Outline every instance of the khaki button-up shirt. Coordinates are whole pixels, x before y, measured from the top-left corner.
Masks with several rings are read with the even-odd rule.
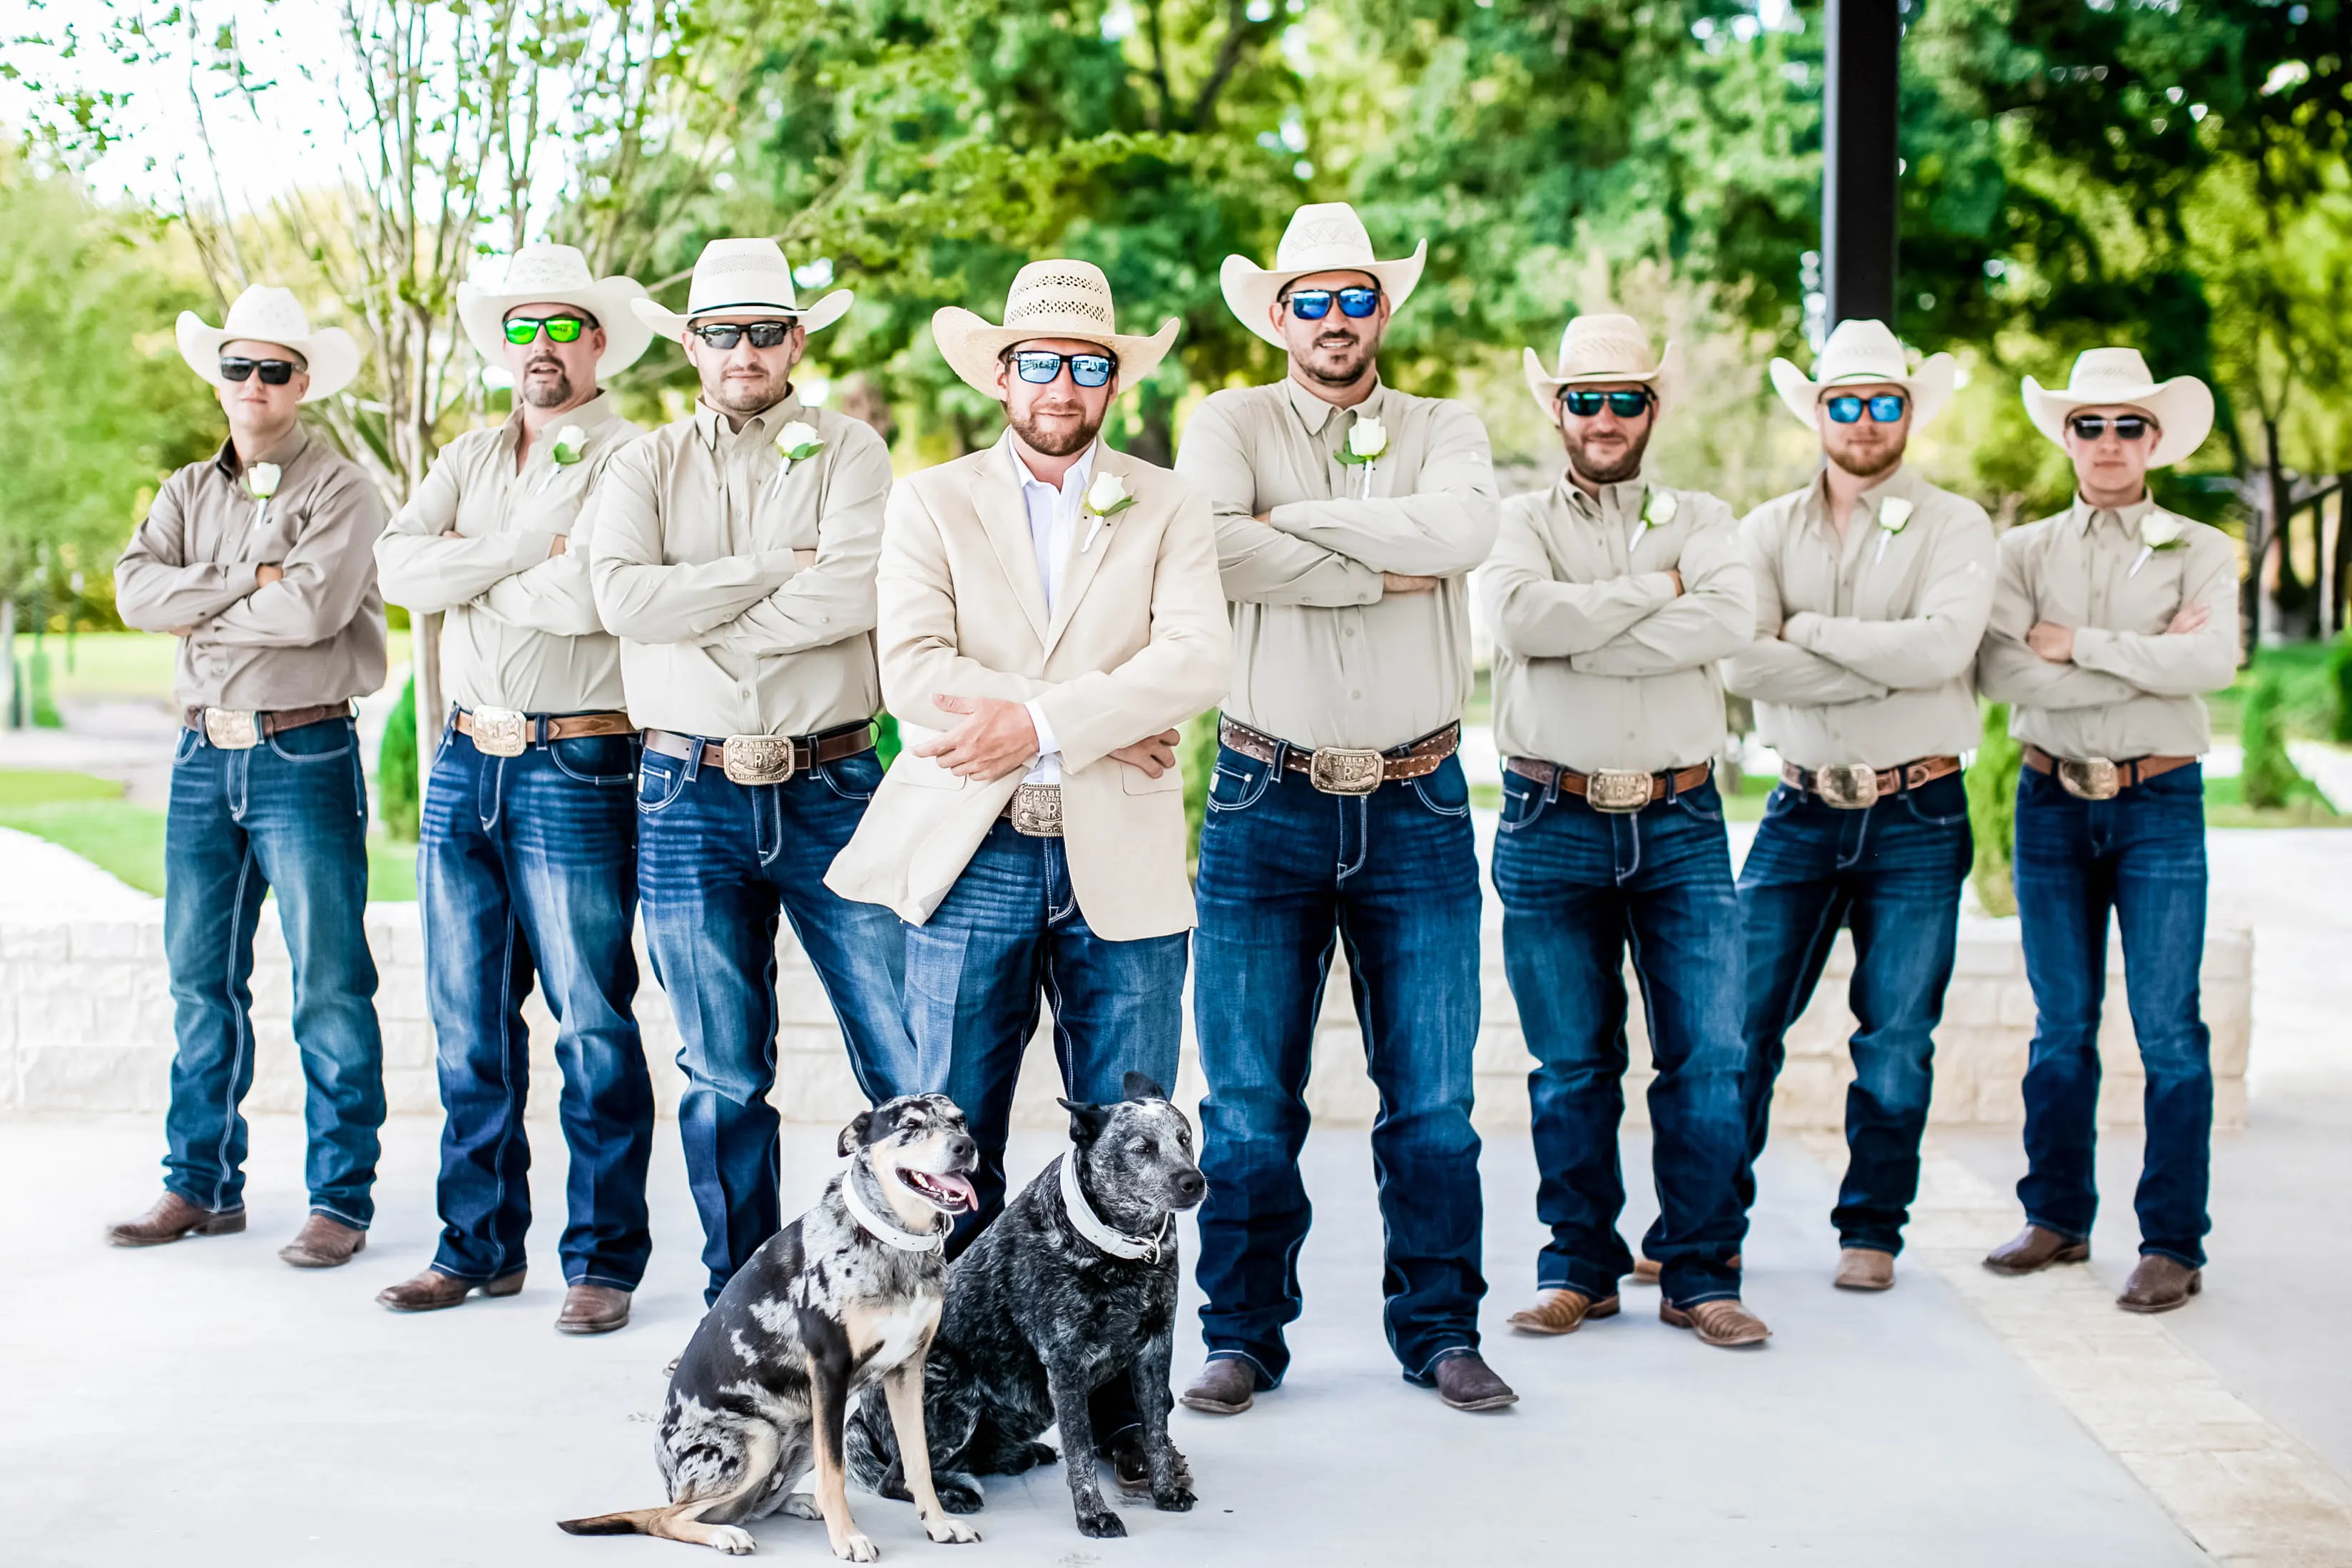
[[[1864,494],[1842,540],[1828,516],[1823,479],[1757,508],[1741,523],[1756,577],[1757,640],[1724,664],[1727,688],[1756,701],[1761,737],[1787,761],[1809,769],[1859,763],[1882,769],[1927,756],[1954,754],[1974,748],[1982,736],[1971,677],[1992,597],[1995,547],[1990,519],[1977,504],[1930,485],[1906,468]],[[1897,500],[1911,509],[1899,529],[1888,528],[1887,504]]]
[[[425,480],[374,546],[384,595],[415,612],[444,614],[439,651],[445,693],[456,703],[551,714],[619,710],[624,705],[618,640],[603,631],[590,590],[588,544],[591,492],[612,457],[643,430],[621,416],[607,394],[563,415],[541,433],[518,472],[520,413],[496,427],[467,432],[444,447]],[[578,426],[587,437],[578,460],[556,462],[555,435],[566,426]],[[567,540],[566,553],[551,554],[557,538]]]
[[[1209,499],[1218,524],[1222,581],[1232,607],[1236,671],[1223,710],[1237,721],[1299,745],[1390,749],[1459,720],[1472,691],[1468,573],[1485,560],[1494,542],[1500,511],[1486,433],[1478,418],[1460,403],[1407,395],[1381,384],[1358,407],[1342,411],[1288,378],[1279,384],[1213,393],[1191,417],[1175,469]],[[1337,460],[1349,431],[1361,419],[1377,419],[1388,433],[1387,451],[1366,469]],[[1385,595],[1383,572],[1442,578],[1434,591]]]
[[[232,443],[211,458],[182,468],[166,480],[116,566],[117,609],[126,623],[142,630],[182,632],[173,691],[180,703],[257,711],[302,708],[350,700],[379,690],[386,676],[386,629],[372,545],[385,524],[386,508],[373,486],[357,467],[298,427],[279,447],[255,460],[279,465],[278,488],[265,505],[250,494]],[[280,566],[284,578],[257,588],[255,569],[265,563]]]
[[[2013,529],[2000,542],[1998,582],[1989,632],[1979,658],[1979,675],[1986,697],[2012,703],[2011,733],[2061,759],[2124,761],[2152,755],[2200,755],[2210,747],[2209,717],[2201,694],[2229,685],[2235,673],[2239,650],[2238,567],[2229,538],[2209,525],[2159,512],[2146,500],[2119,510],[2094,510],[2079,500],[2066,513]],[[2043,659],[2024,644],[2025,633],[2041,621],[2074,628],[2072,661],[2061,664]],[[2168,635],[2166,628],[2179,611],[2193,603],[2205,608],[2207,623],[2195,632]],[[2176,542],[2152,549],[2140,531],[2152,514],[2159,531],[2180,530]]]
[[[1748,646],[1756,629],[1752,574],[1730,507],[1706,492],[1654,488],[1638,479],[1602,487],[1597,499],[1563,476],[1550,489],[1506,500],[1496,551],[1479,575],[1483,607],[1496,645],[1493,685],[1496,739],[1503,754],[1544,759],[1586,773],[1607,769],[1659,773],[1708,761],[1722,750],[1727,730],[1717,660]],[[1679,595],[1671,571],[1684,578]]]
[[[689,735],[807,734],[871,718],[880,702],[873,633],[883,508],[893,478],[886,447],[867,425],[830,409],[804,407],[794,395],[735,428],[708,405],[624,447],[608,466],[596,494],[589,558],[595,601],[604,626],[620,637],[628,713],[637,724]],[[813,456],[789,465],[775,445],[778,433],[796,420],[814,426],[824,446]]]

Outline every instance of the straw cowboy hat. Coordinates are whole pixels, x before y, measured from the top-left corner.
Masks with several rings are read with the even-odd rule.
[[[645,289],[634,279],[621,275],[594,279],[583,254],[571,245],[538,244],[524,247],[508,258],[501,285],[495,289],[463,283],[456,294],[460,321],[478,351],[493,363],[499,363],[507,346],[502,325],[507,313],[517,307],[543,302],[570,306],[592,315],[606,334],[606,349],[597,362],[596,374],[601,380],[627,368],[642,355],[653,338],[652,327],[627,308],[632,301],[646,297]]]
[[[797,305],[793,275],[781,248],[772,237],[717,238],[707,243],[694,268],[686,312],[673,313],[649,299],[633,300],[632,308],[640,319],[662,335],[677,339],[694,319],[709,314],[762,311],[794,317],[809,331],[820,331],[839,320],[855,303],[852,290],[834,290],[805,308]]]
[[[1342,203],[1307,205],[1297,210],[1278,244],[1274,268],[1261,268],[1246,257],[1229,255],[1221,266],[1221,283],[1224,299],[1238,320],[1256,335],[1279,348],[1286,345],[1269,321],[1269,310],[1282,289],[1297,278],[1319,272],[1344,270],[1368,273],[1378,280],[1392,310],[1402,307],[1415,287],[1425,263],[1426,239],[1420,240],[1409,258],[1376,260],[1369,233],[1350,205]]]
[[[1149,378],[1174,342],[1181,322],[1171,316],[1150,336],[1118,333],[1112,293],[1103,272],[1091,263],[1066,258],[1030,262],[1016,274],[1008,294],[1003,326],[993,325],[973,311],[952,306],[938,310],[932,319],[932,333],[942,356],[963,381],[984,395],[995,397],[998,358],[1005,349],[1023,342],[1045,339],[1067,339],[1097,343],[1118,361],[1114,394],[1123,393]]]
[[[359,348],[347,331],[332,327],[312,331],[304,310],[289,289],[257,285],[247,289],[233,303],[221,328],[211,328],[194,311],[183,311],[178,318],[175,330],[178,346],[185,361],[200,378],[216,386],[225,384],[217,368],[221,347],[227,342],[245,340],[278,345],[301,357],[310,380],[301,402],[316,402],[342,390],[355,379],[360,364]]]
[[[1932,420],[1948,401],[1956,383],[1957,364],[1950,353],[1937,353],[1924,360],[1915,373],[1907,370],[1905,350],[1886,324],[1869,319],[1849,319],[1839,323],[1830,335],[1816,361],[1816,378],[1808,378],[1789,360],[1775,357],[1769,364],[1770,379],[1789,410],[1810,429],[1817,428],[1817,398],[1822,390],[1839,385],[1891,384],[1903,387],[1912,402],[1911,427],[1916,430]]]
[[[2075,410],[2088,406],[2124,406],[2144,410],[2156,421],[2160,434],[2148,466],[2166,467],[2193,455],[2210,432],[2215,405],[2208,384],[2194,376],[2179,376],[2159,383],[2154,380],[2140,352],[2127,347],[2105,347],[2084,351],[2074,362],[2069,384],[2063,390],[2045,389],[2030,374],[2022,382],[2022,397],[2031,420],[2042,433],[2063,447],[2065,421]]]
[[[1633,317],[1618,314],[1593,314],[1572,317],[1562,334],[1556,374],[1548,374],[1534,348],[1523,350],[1523,367],[1528,386],[1546,421],[1554,421],[1559,390],[1570,385],[1640,384],[1650,387],[1663,405],[1674,381],[1675,346],[1670,340],[1662,353],[1653,356],[1645,335]]]

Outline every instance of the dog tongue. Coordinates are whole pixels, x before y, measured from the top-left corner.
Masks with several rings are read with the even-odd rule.
[[[976,1207],[976,1194],[971,1183],[967,1177],[957,1173],[941,1173],[929,1175],[929,1179],[944,1190],[960,1196],[965,1208]]]

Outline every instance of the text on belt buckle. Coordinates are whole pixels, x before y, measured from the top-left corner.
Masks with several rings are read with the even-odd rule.
[[[1012,804],[1011,821],[1017,833],[1031,837],[1057,837],[1063,835],[1063,810],[1061,791],[1058,785],[1024,783],[1017,787]]]
[[[1815,770],[1815,794],[1829,806],[1839,809],[1862,809],[1874,805],[1879,797],[1878,771],[1866,764],[1837,764]]]
[[[789,781],[795,770],[794,749],[790,736],[740,735],[726,737],[722,746],[722,767],[726,778],[740,784],[772,784]]]
[[[2077,798],[2095,801],[2113,799],[2119,793],[2120,783],[2118,764],[2107,759],[2087,759],[2080,761],[2062,760],[2056,765],[2057,777],[2063,787]]]
[[[520,756],[527,749],[528,717],[520,710],[478,707],[471,711],[473,742],[479,753],[498,757]]]
[[[208,742],[216,748],[230,750],[254,749],[261,739],[257,713],[248,710],[234,710],[207,707],[204,710],[205,730]]]
[[[1341,795],[1367,795],[1376,792],[1385,778],[1385,760],[1381,751],[1324,747],[1311,752],[1309,770],[1310,784],[1320,792]]]
[[[1653,780],[1649,773],[1601,769],[1586,775],[1586,802],[1595,811],[1615,814],[1636,812],[1644,807],[1652,798]]]

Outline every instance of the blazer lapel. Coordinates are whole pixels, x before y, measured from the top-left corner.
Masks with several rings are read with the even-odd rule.
[[[1049,658],[1113,544],[1119,524],[1129,520],[1142,504],[1139,495],[1138,503],[1103,521],[1099,531],[1095,531],[1096,518],[1082,506],[1076,517],[1070,557],[1066,564],[1064,589],[1043,643]],[[1127,484],[1130,495],[1135,493],[1133,467],[1124,456],[1103,445],[1097,447],[1093,468],[1094,474],[1112,473]],[[1095,533],[1091,548],[1085,548],[1089,532]]]
[[[1040,579],[1024,503],[1013,473],[1009,431],[978,463],[967,496],[1009,580],[1014,595],[1041,644],[1047,639],[1048,616],[1044,585]]]

